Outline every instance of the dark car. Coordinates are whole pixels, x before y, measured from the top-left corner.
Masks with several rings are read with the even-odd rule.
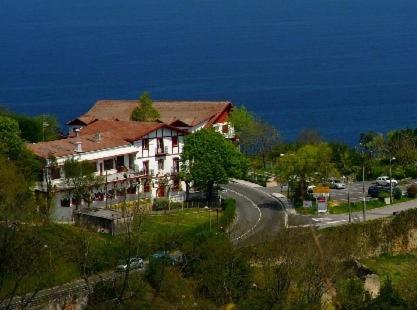
[[[155,261],[161,262],[168,265],[175,265],[175,260],[169,253],[165,252],[159,252],[155,253],[150,256],[150,261],[154,260]]]
[[[368,195],[372,197],[373,198],[378,198],[380,193],[383,192],[387,192],[387,194],[390,190],[390,188],[386,186],[374,185],[373,185],[368,188]]]

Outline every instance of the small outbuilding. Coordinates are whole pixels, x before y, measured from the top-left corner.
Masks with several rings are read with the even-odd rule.
[[[131,230],[131,224],[134,216],[129,215],[125,215],[121,212],[116,210],[100,208],[92,208],[90,209],[85,209],[74,212],[74,216],[75,224],[81,227],[85,227],[90,230],[103,233],[107,233],[112,235],[116,235],[126,233]]]

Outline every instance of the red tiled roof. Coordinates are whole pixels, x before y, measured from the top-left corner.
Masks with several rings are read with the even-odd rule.
[[[153,131],[163,127],[173,129],[181,132],[185,132],[174,127],[162,123],[154,122],[144,122],[126,121],[104,120],[97,120],[92,123],[86,126],[79,131],[81,136],[85,135],[94,134],[98,132],[109,132],[113,135],[117,136],[127,141],[133,142],[140,139],[144,136],[148,134]]]
[[[131,144],[118,136],[112,134],[112,133],[107,132],[102,134],[100,140],[97,139],[94,134],[86,135],[77,137],[69,138],[58,140],[53,141],[41,142],[34,144],[27,144],[28,149],[29,149],[38,156],[43,158],[47,158],[51,156],[60,157],[69,156],[78,153],[75,151],[77,142],[81,142],[82,149],[82,153],[87,152],[97,151],[106,149],[130,145]]]
[[[171,124],[177,121],[180,121],[188,126],[192,127],[208,120],[215,120],[224,110],[230,110],[231,104],[229,101],[154,101],[153,104],[160,114],[159,120],[167,124]],[[87,125],[97,119],[111,120],[130,121],[132,112],[138,105],[138,101],[134,100],[101,100],[96,102],[94,106],[86,113],[78,118],[68,123],[71,124],[77,120],[82,122]]]

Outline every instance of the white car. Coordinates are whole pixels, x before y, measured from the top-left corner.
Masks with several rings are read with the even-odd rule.
[[[309,185],[308,187],[307,185],[307,193],[312,194],[314,190],[314,188],[317,186],[313,185]]]
[[[381,176],[376,179],[376,184],[382,186],[389,186],[390,184],[390,178],[387,176]],[[391,179],[392,185],[392,186],[396,186],[398,185],[398,181],[394,179]]]
[[[130,258],[129,262],[129,269],[139,269],[143,268],[144,264],[144,262],[142,258],[136,257],[134,258]],[[128,267],[128,263],[124,262],[122,263],[116,267],[116,270],[120,272],[126,271]]]
[[[345,189],[346,187],[345,183],[343,181],[337,180],[332,180],[330,183],[330,187],[333,189]]]

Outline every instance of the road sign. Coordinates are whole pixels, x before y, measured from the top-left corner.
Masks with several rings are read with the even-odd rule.
[[[311,208],[312,206],[312,201],[306,200],[308,201],[304,200],[303,203],[303,207],[306,208]]]
[[[321,196],[322,197],[317,197],[317,212],[320,213],[326,213],[328,211],[327,204],[327,197]]]

